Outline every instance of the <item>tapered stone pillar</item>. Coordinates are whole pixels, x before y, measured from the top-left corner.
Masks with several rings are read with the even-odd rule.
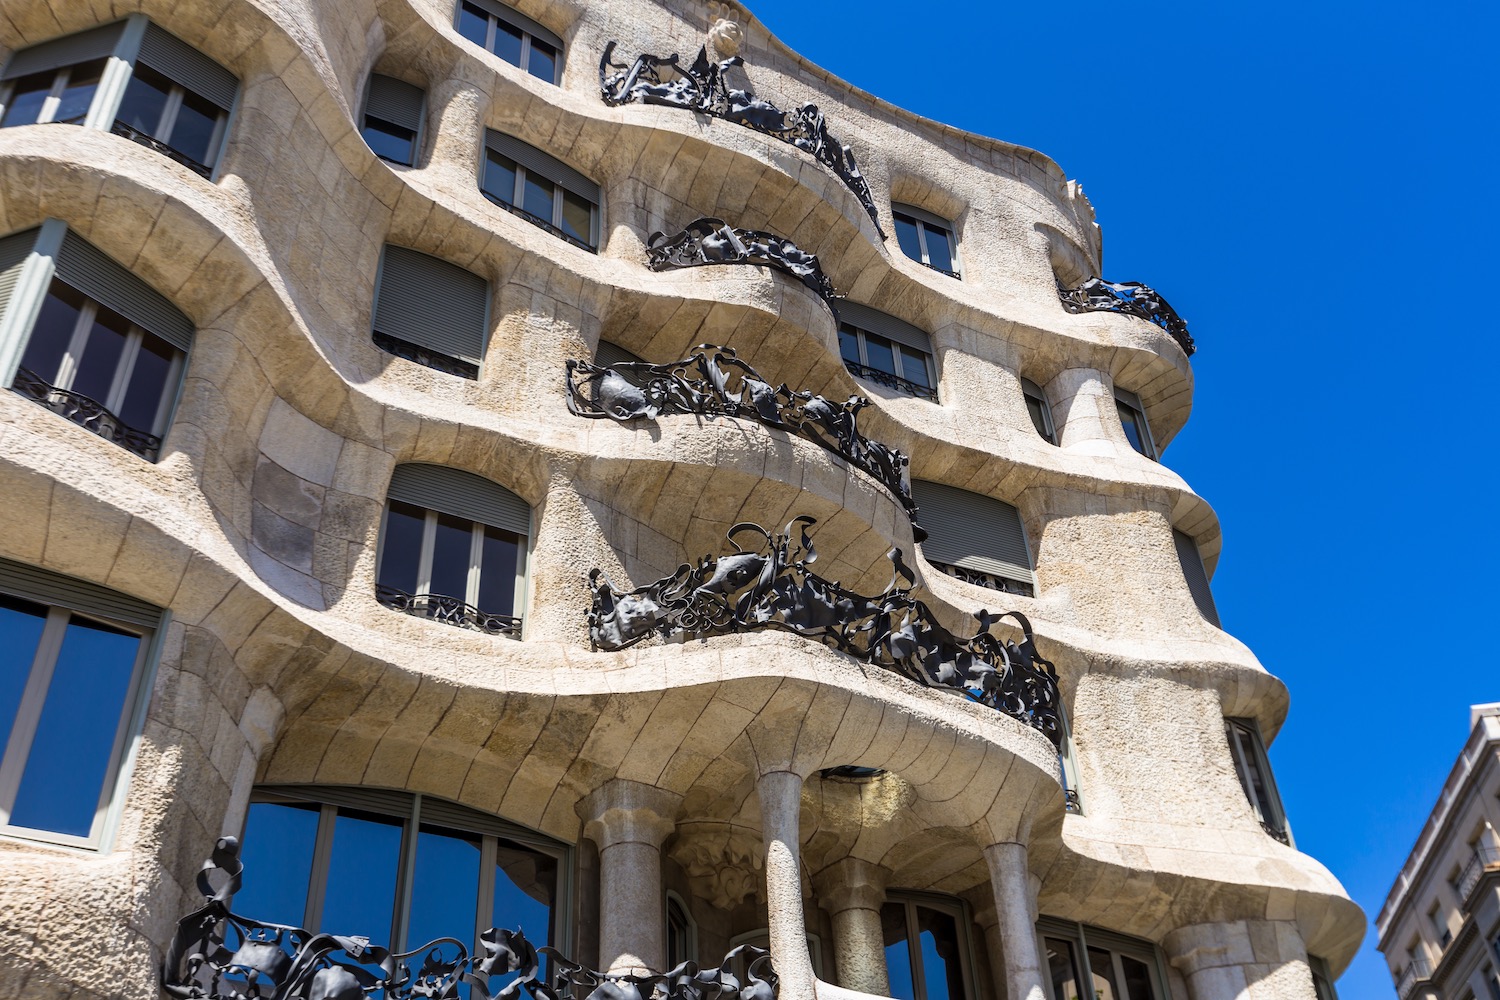
[[[1171,964],[1183,974],[1192,1000],[1317,1000],[1302,936],[1293,921],[1255,920],[1193,925],[1179,928],[1164,937],[1163,947]]]
[[[665,789],[617,778],[596,790],[581,805],[580,812],[585,820],[585,834],[599,846],[600,893],[599,936],[600,961],[607,972],[619,974],[666,971],[666,935],[661,868],[661,845],[674,828],[673,820],[682,797]]]
[[[1026,847],[1018,842],[995,843],[985,848],[984,855],[990,870],[995,903],[997,933],[1003,942],[1005,996],[1010,1000],[1044,1000],[1045,995],[1035,929],[1037,884],[1029,871]]]
[[[814,975],[807,946],[801,881],[799,817],[803,777],[790,771],[774,771],[761,776],[757,785],[762,815],[770,947],[773,964],[780,976],[782,1000],[810,1000],[814,993]]]
[[[833,943],[839,983],[843,987],[879,996],[889,996],[889,978],[885,959],[880,910],[884,902],[889,872],[877,865],[854,858],[844,858],[820,872],[813,880],[819,903],[830,913],[833,931]]]

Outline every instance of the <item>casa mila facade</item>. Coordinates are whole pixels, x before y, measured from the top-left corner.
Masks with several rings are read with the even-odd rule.
[[[1363,935],[1364,917],[1325,868],[1296,849],[1264,751],[1288,713],[1287,689],[1218,624],[1208,583],[1221,540],[1215,513],[1163,460],[1191,410],[1193,342],[1183,321],[1151,286],[1102,278],[1100,233],[1083,191],[1044,155],[921,119],[837,80],[785,48],[744,8],[684,0],[115,0],[8,0],[0,20],[0,687],[0,997],[640,1000],[1200,1000],[1328,998]]]

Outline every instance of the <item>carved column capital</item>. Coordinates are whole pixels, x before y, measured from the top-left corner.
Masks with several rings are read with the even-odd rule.
[[[631,780],[616,778],[597,789],[579,803],[578,812],[585,822],[584,835],[595,842],[603,850],[624,843],[640,843],[658,849],[675,828],[674,819],[682,798],[679,794]]]
[[[832,914],[851,909],[862,909],[878,911],[885,901],[891,872],[883,867],[857,858],[845,857],[823,869],[811,880],[819,903]]]
[[[1165,935],[1162,944],[1170,963],[1182,973],[1192,1000],[1282,1000],[1314,1000],[1314,991],[1304,942],[1294,921],[1244,920],[1184,926]]]

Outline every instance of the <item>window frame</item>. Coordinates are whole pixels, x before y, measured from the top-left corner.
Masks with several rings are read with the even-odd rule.
[[[1307,958],[1310,971],[1313,980],[1314,992],[1317,1000],[1338,1000],[1334,977],[1332,976],[1325,960],[1320,957],[1309,954]],[[1494,1000],[1500,1000],[1499,992]]]
[[[248,804],[317,805],[318,816],[301,926],[316,933],[326,899],[328,874],[331,866],[335,822],[340,809],[352,809],[401,823],[400,850],[392,903],[392,927],[388,929],[391,952],[398,952],[427,942],[407,942],[419,840],[423,822],[422,803],[427,797],[472,812],[507,832],[470,828],[443,821],[441,827],[482,838],[473,939],[465,946],[477,950],[480,935],[491,923],[482,914],[493,913],[495,856],[499,839],[508,840],[557,860],[557,898],[552,908],[548,939],[554,948],[567,954],[573,937],[574,847],[503,818],[438,796],[392,789],[367,789],[361,786],[280,785],[268,784],[254,786]],[[407,797],[408,809],[404,814],[391,811],[389,801],[393,795]],[[251,812],[247,805],[239,833],[244,843]],[[255,915],[257,919],[277,920],[279,915]]]
[[[364,142],[379,159],[395,165],[416,168],[421,157],[426,121],[426,90],[397,77],[372,71],[366,78],[361,107],[359,131]],[[370,107],[377,77],[410,88],[420,94],[416,124],[411,127],[372,112]],[[393,160],[383,156],[371,145],[365,133],[373,120],[388,128],[412,133],[408,143],[408,158],[404,160]]]
[[[960,936],[959,949],[960,974],[964,985],[964,997],[947,1000],[978,1000],[979,994],[975,971],[977,967],[976,960],[972,917],[967,903],[962,898],[914,890],[893,889],[888,891],[883,905],[900,905],[904,906],[907,935],[906,941],[911,968],[913,992],[916,1000],[928,1000],[921,952],[920,933],[916,919],[916,907],[923,907],[947,914],[954,919]],[[887,973],[889,996],[897,995],[889,980],[889,969]]]
[[[664,894],[663,909],[664,921],[663,925],[666,930],[666,960],[668,972],[684,961],[698,961],[698,930],[697,923],[686,901],[676,891],[669,889]],[[682,937],[682,947],[684,954],[676,963],[671,959],[674,948],[673,912],[674,906],[683,918]]]
[[[850,373],[856,377],[867,379],[894,389],[906,395],[939,403],[936,361],[932,353],[894,339],[884,333],[868,330],[848,320],[841,319],[838,326],[841,334],[846,328],[855,335],[859,358],[857,364],[862,371]],[[870,364],[866,336],[878,336],[892,344],[893,365],[898,371],[886,372]],[[906,377],[903,347],[923,355],[926,365],[929,386],[923,386]],[[881,376],[895,380],[895,384],[887,383]],[[841,357],[847,368],[849,360]]]
[[[37,567],[15,564],[23,574],[40,577],[48,594],[0,580],[0,593],[47,608],[43,629],[30,663],[7,743],[0,747],[0,836],[105,854],[112,850],[143,730],[149,700],[171,616],[168,609],[155,610],[155,624],[124,620],[87,599],[86,594],[65,599],[62,594],[77,595],[80,590],[107,589],[85,582],[81,586]],[[10,824],[10,816],[30,758],[68,624],[76,616],[137,637],[138,645],[109,757],[89,834],[81,836]],[[0,571],[6,571],[5,560],[0,560]]]
[[[175,154],[168,156],[193,170],[192,164],[196,163],[202,170],[194,170],[206,177],[212,177],[216,170],[227,134],[231,111],[214,105],[217,111],[214,127],[207,144],[212,163],[200,163],[158,136],[171,134],[183,105],[184,95],[190,93],[209,104],[213,102],[157,70],[147,66],[168,81],[169,87],[160,119],[154,130],[143,133],[151,140]],[[118,128],[134,128],[126,125],[118,119],[119,107],[130,85],[136,78],[140,62],[132,61],[129,77],[121,91],[121,99],[116,103],[111,130],[119,135]]]
[[[76,119],[69,119],[62,122],[56,121],[55,115],[61,103],[61,96],[71,81],[73,71],[100,59],[90,59],[54,68],[52,85],[43,101],[36,120],[25,124],[83,124],[96,101],[103,84],[104,71],[108,66],[108,57],[104,57],[99,81],[95,85],[95,91],[84,114]],[[18,125],[3,125],[4,118],[9,113],[18,82],[32,76],[39,75],[49,71],[42,70],[0,82],[0,127],[25,127]]]
[[[1275,781],[1259,726],[1254,718],[1225,716],[1224,720],[1226,738],[1237,777],[1254,816],[1268,835],[1289,846],[1295,846]],[[1260,778],[1266,799],[1264,806],[1256,801],[1251,785],[1251,766]],[[1237,733],[1246,736],[1250,744],[1249,757],[1245,752],[1244,741],[1236,738]],[[1268,809],[1271,815],[1262,815]]]
[[[1166,966],[1161,949],[1153,942],[1074,922],[1041,915],[1035,926],[1036,943],[1043,968],[1042,983],[1046,1000],[1072,1000],[1053,996],[1051,977],[1046,971],[1046,938],[1065,940],[1073,947],[1074,981],[1083,988],[1078,1000],[1097,1000],[1098,995],[1093,988],[1092,970],[1088,963],[1088,952],[1091,947],[1108,951],[1111,956],[1111,968],[1123,983],[1123,970],[1120,960],[1122,954],[1142,962],[1147,968],[1152,980],[1151,986],[1156,995],[1155,1000],[1173,1000]]]
[[[903,256],[939,273],[944,274],[963,281],[963,266],[959,251],[955,223],[935,214],[905,203],[892,202],[891,206],[893,226],[902,217],[913,225],[917,234],[921,258],[911,258],[897,242]],[[944,232],[947,238],[951,261],[954,266],[952,270],[942,268],[932,263],[927,237],[929,227]]]
[[[1121,428],[1127,442],[1133,450],[1152,461],[1160,461],[1160,453],[1143,404],[1135,392],[1116,386],[1112,390],[1116,403],[1117,413],[1121,418]],[[1141,447],[1137,448],[1130,441],[1130,435],[1125,430],[1122,410],[1130,410],[1134,416]]]
[[[490,4],[476,3],[471,0],[459,0],[455,5],[453,27],[466,41],[480,45],[489,54],[535,78],[560,87],[564,68],[565,46],[557,35],[557,42],[542,36],[541,42],[555,49],[553,78],[549,80],[532,72],[529,66],[533,40],[539,36],[537,29],[543,26],[499,3]],[[512,63],[495,51],[494,47],[499,25],[502,21],[521,35],[521,51],[518,63]],[[471,7],[483,15],[487,21],[485,42],[481,43],[462,35],[460,27],[464,6]]]
[[[1050,404],[1044,391],[1038,384],[1023,376],[1018,376],[1024,400],[1028,402],[1027,409],[1035,430],[1042,439],[1054,446],[1058,446],[1059,442],[1055,423],[1053,419]],[[1029,404],[1033,401],[1040,405],[1034,412]]]
[[[535,164],[528,164],[509,151],[499,148],[491,142],[490,135],[501,136],[508,141],[533,150],[518,138],[487,129],[478,181],[479,189],[486,200],[554,235],[570,245],[594,254],[599,254],[602,232],[602,189],[597,200]],[[563,216],[566,194],[570,194],[590,205],[590,220],[588,240],[582,241],[563,230]],[[524,207],[526,184],[532,174],[552,185],[551,218],[543,219]],[[490,168],[496,156],[508,161],[514,176],[510,200],[506,201],[487,186]],[[553,159],[539,150],[534,150],[538,155]]]

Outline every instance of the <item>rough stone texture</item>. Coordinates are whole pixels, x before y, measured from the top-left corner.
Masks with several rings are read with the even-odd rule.
[[[242,86],[220,170],[212,183],[122,137],[56,124],[0,132],[0,234],[57,218],[168,297],[198,328],[162,460],[150,465],[10,392],[0,392],[0,555],[113,587],[173,613],[110,851],[82,852],[0,837],[0,996],[155,996],[158,961],[214,836],[240,827],[255,783],[359,783],[439,795],[576,844],[585,832],[579,804],[615,779],[653,786],[677,801],[661,876],[686,888],[708,962],[736,935],[769,926],[788,996],[854,994],[813,976],[798,927],[835,939],[818,891],[801,877],[849,861],[879,867],[888,887],[991,899],[994,938],[1016,935],[1014,886],[996,899],[987,858],[1002,844],[1038,883],[1039,911],[1163,943],[1182,928],[1274,926],[1296,936],[1297,948],[1182,971],[1195,998],[1224,975],[1262,996],[1296,996],[1309,951],[1342,970],[1362,936],[1362,916],[1319,863],[1264,836],[1238,789],[1221,718],[1253,716],[1271,738],[1287,714],[1287,692],[1240,642],[1202,621],[1175,559],[1173,527],[1195,536],[1211,571],[1221,543],[1213,510],[1175,473],[1128,448],[1109,397],[1115,384],[1138,392],[1163,447],[1191,410],[1192,371],[1177,344],[1144,320],[1062,310],[1054,280],[1099,265],[1100,238],[1083,191],[1044,155],[913,117],[809,65],[744,16],[746,70],[758,93],[784,107],[816,102],[859,158],[889,233],[892,199],[954,219],[965,276],[959,282],[907,260],[834,177],[805,153],[749,129],[656,106],[604,107],[594,75],[600,50],[695,54],[709,23],[688,0],[524,0],[516,6],[566,39],[563,86],[554,88],[469,45],[452,28],[452,0],[13,0],[0,11],[0,54],[139,11],[235,72]],[[782,634],[760,634],[599,654],[587,648],[585,571],[599,565],[621,586],[649,581],[722,546],[724,531],[741,519],[777,526],[798,512],[818,516],[819,573],[871,593],[888,581],[887,548],[906,548],[923,598],[955,630],[985,607],[1024,611],[1063,678],[1088,814],[1065,816],[1052,747],[1016,721]],[[1038,596],[1004,596],[935,572],[916,555],[901,507],[867,477],[809,443],[753,423],[674,416],[648,428],[570,418],[563,404],[563,362],[590,354],[602,338],[661,362],[704,342],[728,343],[769,378],[836,397],[871,395],[862,429],[912,456],[912,474],[1016,504],[1033,546]],[[372,597],[381,511],[392,468],[406,461],[450,465],[506,485],[534,509],[523,640],[490,637],[387,611]],[[656,274],[642,266],[645,239],[704,215],[778,232],[815,254],[839,291],[931,333],[942,403],[902,397],[846,373],[831,312],[802,285],[762,268],[704,268]],[[457,379],[378,351],[369,337],[377,265],[386,242],[437,255],[491,282],[491,329],[478,381]],[[484,199],[474,176],[486,126],[547,150],[602,185],[603,243],[597,256],[567,245]],[[369,72],[392,74],[427,90],[427,128],[417,167],[390,167],[360,140],[356,116]],[[1019,377],[1045,387],[1061,437],[1054,447],[1032,432]],[[997,985],[1033,960],[1008,940],[986,960]],[[820,777],[837,764],[884,768],[883,776],[853,785]]]

